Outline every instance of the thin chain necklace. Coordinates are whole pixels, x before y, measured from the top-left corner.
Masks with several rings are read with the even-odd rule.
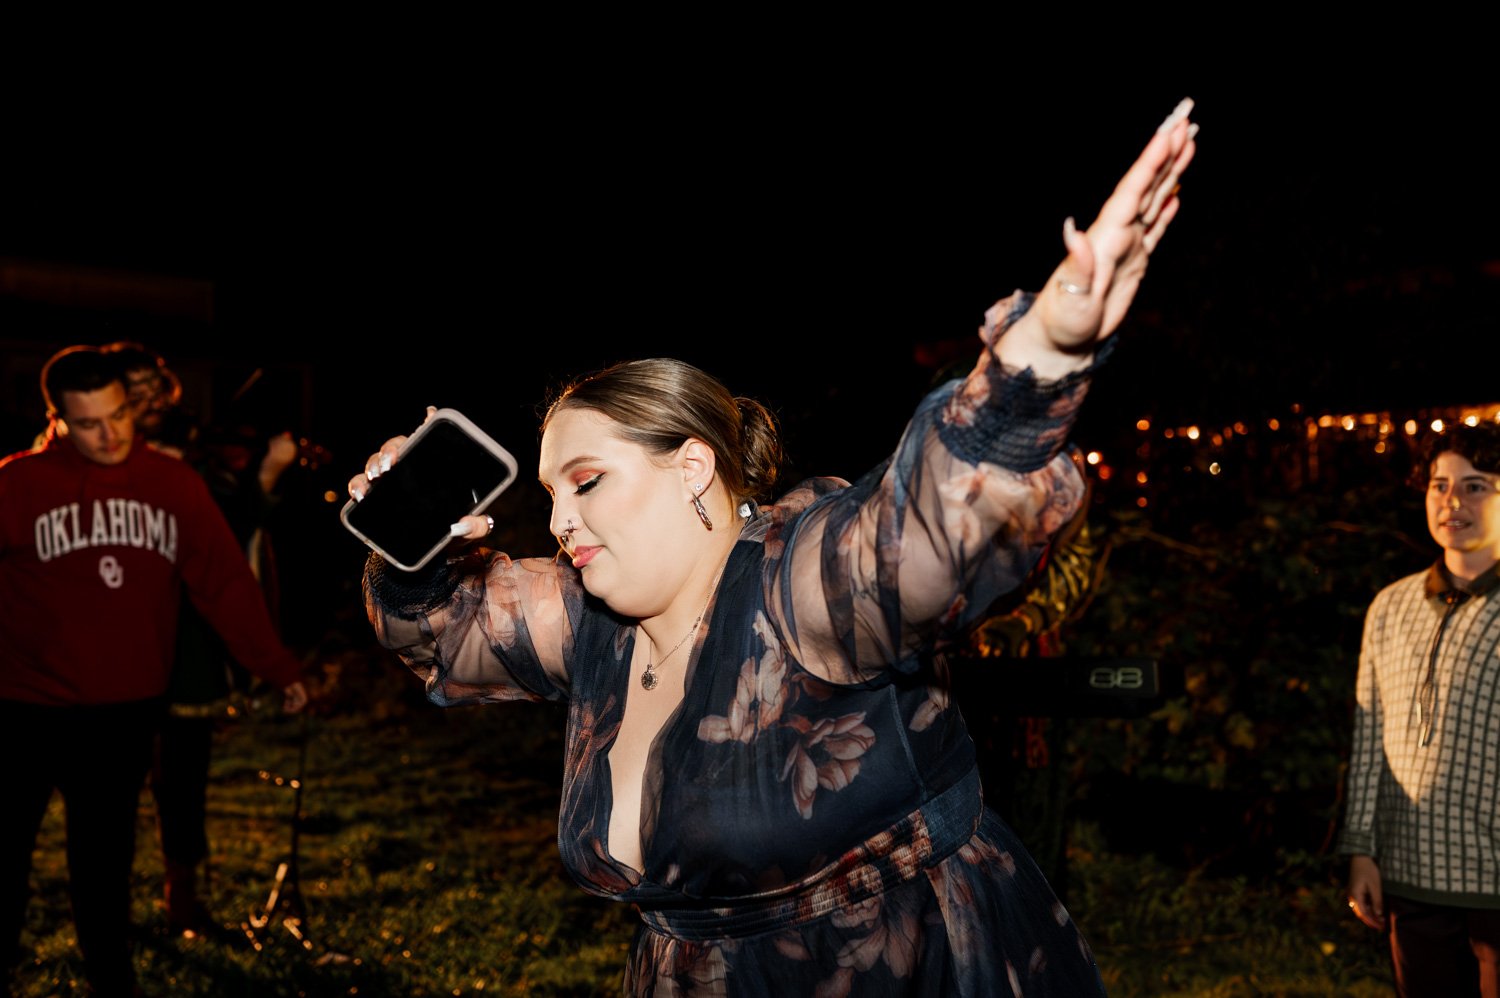
[[[669,658],[690,638],[696,634],[721,577],[725,566],[721,566],[714,580],[709,589],[702,608],[689,631],[658,663],[654,663],[648,658],[645,669],[640,678],[641,686],[648,691],[653,690],[659,684],[659,680],[654,671],[657,664],[664,665]]]

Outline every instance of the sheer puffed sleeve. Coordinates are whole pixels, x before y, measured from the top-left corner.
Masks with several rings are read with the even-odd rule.
[[[992,352],[999,337],[1031,305],[1032,297],[1019,292],[990,308],[981,335],[986,348],[969,376],[939,388],[923,400],[891,459],[852,486],[826,491],[768,537],[774,567],[768,595],[777,628],[799,662],[817,676],[843,685],[870,682],[890,668],[911,672],[948,636],[976,622],[996,598],[1022,584],[1053,536],[1071,519],[1085,495],[1082,474],[1063,446],[1102,353],[1091,367],[1056,381],[1037,381],[1032,371],[1003,368]]]
[[[443,706],[522,699],[534,700],[566,698],[569,685],[568,663],[584,595],[575,570],[547,559],[514,560],[498,552],[478,551],[421,574],[396,571],[375,554],[368,559],[364,581],[366,608],[380,644],[393,650],[425,681],[428,699]]]

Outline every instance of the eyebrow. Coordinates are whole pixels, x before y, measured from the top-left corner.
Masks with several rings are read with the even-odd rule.
[[[602,458],[591,455],[582,455],[573,458],[566,462],[558,469],[557,474],[559,476],[565,475],[570,470],[580,465],[601,461]],[[548,486],[550,482],[539,474],[538,481],[544,486]]]

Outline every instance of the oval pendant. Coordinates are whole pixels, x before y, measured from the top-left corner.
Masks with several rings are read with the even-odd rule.
[[[648,691],[654,689],[658,683],[657,677],[652,672],[648,670],[641,675],[640,680],[642,687]]]

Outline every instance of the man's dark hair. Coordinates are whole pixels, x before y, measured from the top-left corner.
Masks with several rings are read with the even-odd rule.
[[[1500,423],[1485,421],[1472,426],[1460,422],[1445,429],[1444,433],[1429,433],[1420,451],[1419,461],[1413,472],[1413,483],[1423,488],[1427,486],[1433,464],[1441,453],[1451,452],[1465,458],[1480,472],[1500,475]]]
[[[158,370],[164,366],[163,359],[140,343],[135,341],[117,341],[100,347],[102,352],[118,358],[122,372],[130,372],[144,370]]]
[[[124,386],[123,370],[117,357],[106,353],[93,346],[72,346],[56,353],[44,365],[41,375],[41,385],[49,416],[61,414],[62,408],[62,395],[64,391],[92,392],[117,382]]]

